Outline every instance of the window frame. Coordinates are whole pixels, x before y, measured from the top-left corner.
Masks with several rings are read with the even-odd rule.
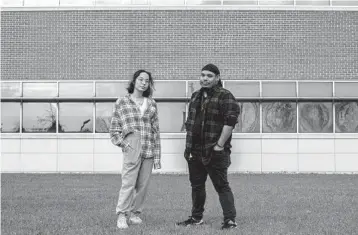
[[[57,86],[57,97],[23,97],[23,83],[30,81],[1,81],[1,83],[20,83],[20,97],[1,97],[1,102],[20,102],[20,109],[19,113],[20,117],[20,133],[0,133],[3,134],[23,134],[27,135],[32,133],[22,133],[23,119],[23,102],[37,102],[55,103],[57,108],[56,129],[56,133],[36,133],[42,135],[62,135],[67,134],[76,135],[89,134],[96,135],[104,133],[96,133],[96,103],[107,102],[114,103],[118,97],[96,97],[96,82],[116,82],[113,80],[87,80],[55,81],[51,80],[31,81],[41,83],[56,82]],[[284,102],[296,102],[297,133],[269,133],[273,135],[280,134],[284,135],[291,134],[318,134],[316,133],[299,133],[299,102],[332,102],[333,108],[333,133],[318,133],[324,135],[337,134],[335,129],[336,127],[335,112],[336,102],[358,102],[358,96],[344,96],[336,97],[335,90],[336,83],[358,83],[358,81],[354,81],[306,80],[296,80],[296,97],[262,97],[262,82],[286,82],[289,80],[223,80],[223,87],[225,88],[226,83],[234,81],[243,82],[259,82],[260,86],[260,93],[259,97],[243,97],[237,96],[235,97],[238,102],[258,102],[260,110],[260,132],[256,133],[243,133],[235,132],[234,135],[261,135],[265,134],[262,129],[262,116],[263,112],[262,108],[262,104],[266,102],[275,102],[279,101]],[[74,102],[79,103],[83,102],[88,103],[92,103],[93,111],[93,131],[90,133],[59,133],[58,127],[59,117],[59,103],[65,103],[67,102]],[[92,83],[93,91],[92,97],[59,97],[59,82],[72,82],[79,83],[83,82]],[[333,89],[333,93],[331,97],[299,97],[299,82],[303,82],[307,83],[311,82],[316,83],[332,83]],[[189,92],[189,83],[193,82],[197,82],[197,80],[165,80],[166,82],[175,81],[181,81],[185,82],[185,91],[186,97],[163,97],[153,98],[158,102],[184,102],[187,110],[188,109],[188,105],[191,95]],[[169,134],[185,134],[185,132],[172,132]],[[188,114],[186,110],[185,119]],[[345,133],[339,132],[339,134],[347,134]]]

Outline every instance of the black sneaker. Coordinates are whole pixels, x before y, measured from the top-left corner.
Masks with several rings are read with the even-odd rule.
[[[231,220],[226,220],[223,224],[221,229],[230,229],[237,228],[237,223],[235,221]]]
[[[181,222],[177,222],[176,225],[181,226],[185,226],[198,225],[202,225],[204,223],[202,219],[198,220],[196,219],[191,216],[190,215],[189,219],[186,220]]]

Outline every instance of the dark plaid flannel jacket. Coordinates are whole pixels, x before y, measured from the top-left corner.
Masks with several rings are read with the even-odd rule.
[[[225,89],[220,85],[216,85],[207,92],[208,96],[206,99],[207,103],[204,107],[204,109],[196,109],[201,105],[201,89],[193,93],[190,100],[187,119],[185,125],[187,133],[186,138],[186,148],[184,154],[185,158],[188,158],[192,148],[193,127],[197,110],[203,110],[204,126],[202,130],[204,154],[209,154],[211,150],[215,145],[219,139],[224,125],[235,127],[240,111],[239,104],[231,92]],[[231,148],[231,135],[225,144],[225,148]]]

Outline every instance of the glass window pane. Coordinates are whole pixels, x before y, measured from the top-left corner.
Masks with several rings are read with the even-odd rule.
[[[184,81],[156,81],[154,85],[155,87],[155,89],[153,93],[153,97],[185,97],[186,95],[186,82]]]
[[[1,97],[20,97],[20,83],[18,82],[1,82]]]
[[[335,6],[358,6],[358,0],[332,0],[332,5]]]
[[[128,82],[96,82],[96,96],[99,97],[121,97],[127,94],[128,92],[126,88],[128,87]]]
[[[186,104],[177,102],[173,103],[162,103],[158,102],[157,104],[158,108],[158,114],[160,129],[161,132],[167,132],[172,133],[183,132],[185,129],[184,123],[185,123],[186,108]]]
[[[221,5],[221,0],[187,0],[187,5]]]
[[[358,102],[340,102],[335,104],[335,111],[336,133],[358,133]]]
[[[20,103],[10,102],[2,102],[1,105],[1,132],[4,133],[19,133],[20,131]]]
[[[94,1],[92,0],[61,0],[59,1],[60,5],[61,6],[93,6]]]
[[[332,97],[333,95],[333,83],[329,82],[300,82],[298,83],[299,89],[299,97]]]
[[[358,82],[336,82],[335,85],[335,96],[340,97],[358,97]]]
[[[260,95],[260,87],[259,82],[241,82],[229,81],[225,81],[225,88],[232,92],[232,94],[236,97],[259,97]]]
[[[22,7],[23,5],[23,1],[25,0],[1,0],[1,5],[5,7]]]
[[[95,5],[101,6],[112,5],[112,6],[115,5],[146,5],[148,4],[148,0],[95,0]]]
[[[191,96],[193,93],[201,88],[199,80],[195,80],[197,81],[188,81],[188,92],[187,97],[191,97]]]
[[[48,6],[57,6],[59,5],[59,1],[57,0],[24,0],[24,6],[27,7],[31,7]]]
[[[56,128],[57,110],[56,103],[23,103],[23,132],[29,132],[38,133],[47,132],[54,133],[56,132]]]
[[[257,5],[258,1],[259,0],[224,0],[223,3],[225,5]]]
[[[185,3],[185,1],[183,0],[151,0],[150,3],[152,5],[184,5]]]
[[[260,106],[259,102],[240,102],[240,108],[241,112],[238,119],[238,122],[235,127],[233,131],[235,132],[242,133],[259,133],[260,131]]]
[[[292,5],[293,7],[294,3],[294,0],[259,0],[259,5]]]
[[[59,122],[61,127],[58,132],[80,132],[93,133],[93,121],[92,123],[93,115],[93,103],[59,103]]]
[[[296,83],[294,82],[262,82],[262,96],[265,97],[296,97]]]
[[[131,0],[131,4],[136,5],[145,5],[149,4],[149,0]]]
[[[109,131],[111,119],[113,108],[114,103],[96,103],[96,117],[95,121],[96,123],[95,128],[95,132],[98,133],[109,133]]]
[[[306,102],[302,103],[299,103],[299,133],[333,133],[333,104],[327,102],[323,103],[313,102]]]
[[[59,96],[62,97],[93,97],[93,83],[89,82],[88,83],[84,82],[80,83],[70,82],[60,82],[59,85]]]
[[[296,0],[296,5],[299,6],[329,6],[330,4],[330,0]]]
[[[56,97],[57,95],[57,84],[55,83],[47,83],[29,82],[24,82],[23,85],[23,97]]]
[[[295,102],[272,102],[268,103],[262,103],[263,109],[263,118],[262,116],[263,124],[263,133],[297,133],[297,107]]]

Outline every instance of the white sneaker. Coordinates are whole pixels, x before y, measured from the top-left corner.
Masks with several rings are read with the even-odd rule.
[[[129,223],[134,225],[141,224],[143,222],[140,217],[132,213],[129,219]]]
[[[117,221],[117,227],[120,229],[124,229],[128,228],[127,219],[125,215],[123,214],[119,214]]]

